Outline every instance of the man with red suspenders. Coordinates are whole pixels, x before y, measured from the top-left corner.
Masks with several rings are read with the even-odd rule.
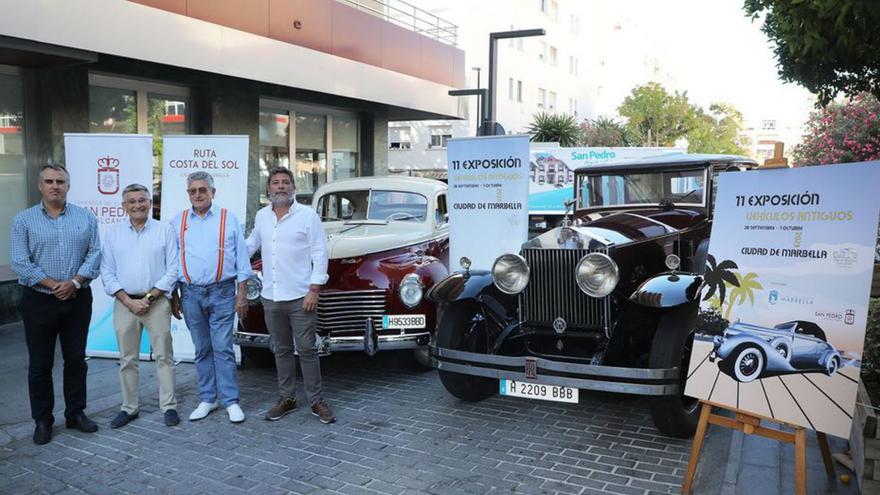
[[[215,190],[213,177],[208,172],[198,171],[187,176],[187,191],[192,207],[176,215],[172,223],[177,235],[180,258],[179,282],[180,303],[171,309],[179,319],[181,310],[191,334],[195,349],[195,361],[201,402],[189,417],[190,421],[203,419],[221,404],[226,408],[230,422],[237,423],[244,421],[245,417],[240,405],[233,345],[233,329],[235,312],[243,319],[247,312],[246,282],[251,274],[250,261],[241,226],[233,213],[213,204]]]

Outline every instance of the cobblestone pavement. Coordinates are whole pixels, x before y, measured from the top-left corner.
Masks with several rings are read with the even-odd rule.
[[[247,368],[240,371],[242,406],[248,416],[243,424],[231,425],[222,409],[199,422],[183,421],[179,427],[165,428],[157,404],[154,379],[142,380],[142,409],[140,417],[122,429],[111,430],[108,425],[119,404],[103,397],[104,410],[99,412],[90,404],[90,414],[102,427],[96,435],[65,430],[59,418],[52,443],[35,447],[29,437],[32,427],[0,447],[0,493],[138,493],[152,493],[463,494],[530,493],[551,494],[630,494],[679,493],[691,442],[660,437],[653,428],[642,398],[582,392],[579,406],[497,397],[475,404],[459,402],[444,391],[436,372],[415,372],[408,355],[385,352],[371,359],[359,353],[334,356],[322,361],[325,396],[338,415],[338,423],[323,426],[304,406],[301,386],[297,411],[274,423],[261,418],[276,399],[274,369]],[[694,493],[721,493],[731,435],[719,429],[709,436]],[[178,365],[178,398],[184,419],[198,402],[192,364]],[[101,376],[113,378],[112,360],[93,360],[91,367],[106,369]],[[742,486],[729,486],[723,491],[741,493]],[[154,366],[150,362],[142,365],[144,374]],[[24,380],[23,370],[13,370]]]

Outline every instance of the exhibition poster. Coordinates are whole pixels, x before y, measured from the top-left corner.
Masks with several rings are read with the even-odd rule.
[[[143,185],[152,191],[153,161],[151,135],[124,134],[86,134],[66,133],[64,137],[65,151],[65,162],[70,175],[70,190],[67,199],[72,203],[90,210],[97,218],[99,233],[101,238],[111,225],[130,221],[122,206],[122,190],[128,185],[134,183]],[[85,354],[96,357],[118,357],[118,349],[113,320],[114,299],[106,294],[100,276],[90,282],[93,298],[92,313]],[[142,360],[150,357],[149,339],[144,331],[142,335],[140,352]]]
[[[506,253],[519,253],[521,244],[527,240],[528,218],[528,195],[529,137],[525,135],[507,135],[453,139],[448,142],[448,206],[450,221],[450,270],[459,270],[459,260],[464,256],[471,260],[471,268],[488,270],[499,255]]]
[[[720,174],[706,270],[685,394],[709,402],[841,437],[849,437],[858,385],[878,229],[880,162],[783,169]]]
[[[249,137],[244,135],[166,135],[163,139],[163,161],[161,218],[162,222],[170,222],[178,212],[191,207],[186,191],[187,187],[186,179],[189,174],[199,171],[209,172],[214,178],[216,193],[213,202],[235,214],[244,229],[247,196]],[[171,325],[175,360],[193,361],[195,354],[192,339],[184,320],[172,318]],[[240,359],[237,345],[236,358]]]

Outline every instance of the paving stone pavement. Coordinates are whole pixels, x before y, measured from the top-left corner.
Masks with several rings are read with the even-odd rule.
[[[642,398],[584,392],[578,405],[495,397],[479,403],[464,403],[446,394],[436,372],[416,372],[407,354],[384,352],[371,359],[360,353],[341,354],[322,360],[325,396],[338,416],[337,424],[323,425],[308,411],[300,385],[297,411],[274,423],[261,418],[277,398],[273,368],[246,368],[240,371],[242,406],[248,416],[243,424],[231,425],[222,409],[199,422],[183,421],[179,427],[165,428],[148,380],[142,379],[142,411],[140,417],[122,429],[111,430],[108,423],[118,409],[118,401],[90,414],[102,427],[96,435],[65,430],[59,419],[52,443],[36,447],[29,439],[30,430],[0,446],[0,493],[92,493],[97,494],[144,493],[461,494],[650,494],[679,493],[691,442],[659,436],[653,428]],[[731,434],[715,429],[710,434],[694,493],[721,494]],[[192,364],[178,365],[178,397],[182,418],[198,403]],[[759,493],[778,493],[779,480],[772,490]],[[113,360],[100,360],[104,368]],[[16,372],[24,380],[20,367]]]

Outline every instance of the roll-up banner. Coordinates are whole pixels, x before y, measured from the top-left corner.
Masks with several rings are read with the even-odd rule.
[[[64,137],[66,166],[70,174],[70,188],[68,199],[71,203],[87,208],[96,216],[101,237],[112,224],[128,222],[128,217],[122,206],[122,191],[128,184],[137,183],[152,189],[153,162],[152,135],[113,134],[78,134],[66,133]],[[86,349],[87,356],[102,357],[115,357],[119,355],[113,320],[113,299],[105,293],[100,277],[90,282],[93,296],[93,305]],[[148,359],[150,355],[149,339],[144,331],[142,335],[140,353],[142,359]]]
[[[685,394],[709,402],[845,438],[849,436],[859,380],[877,236],[880,197],[875,189],[880,182],[880,162],[774,170],[724,173],[719,176],[706,270]]]
[[[213,175],[216,191],[214,203],[235,214],[243,228],[246,221],[246,205],[247,195],[249,139],[247,135],[168,135],[163,138],[163,162],[161,220],[169,223],[178,212],[191,207],[186,191],[187,187],[186,179],[189,174],[199,171],[205,171]],[[172,318],[171,327],[175,359],[189,361],[194,360],[194,349],[190,333],[184,321]],[[236,359],[240,360],[239,350],[236,345]]]
[[[448,165],[448,205],[450,220],[450,270],[458,270],[461,256],[471,259],[471,269],[482,269],[489,270],[497,257],[505,253],[519,253],[521,245],[527,240],[528,231],[529,159],[529,137],[525,135],[508,135],[504,136],[487,136],[449,140],[447,149]]]

